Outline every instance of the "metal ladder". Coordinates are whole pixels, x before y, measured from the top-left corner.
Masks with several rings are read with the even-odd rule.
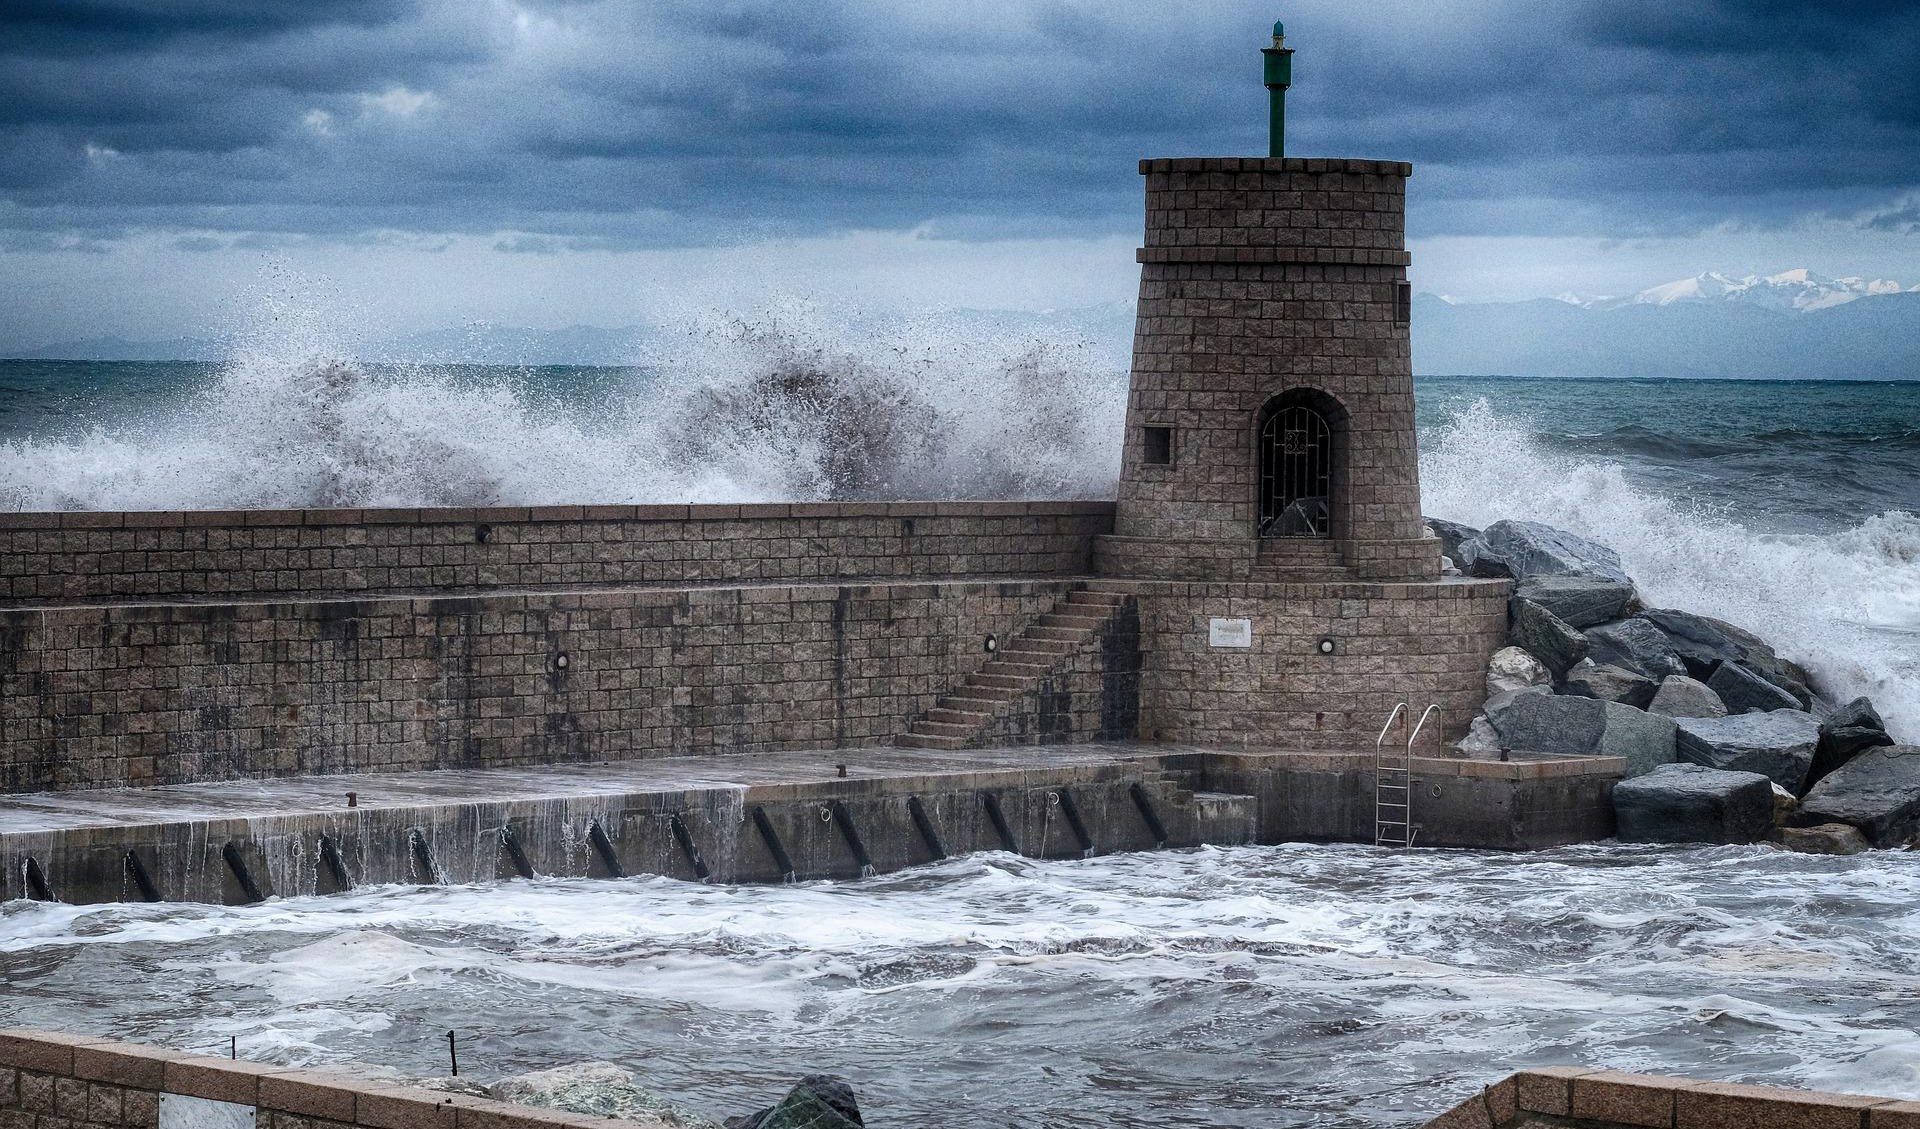
[[[1412,748],[1426,722],[1439,708],[1431,703],[1422,714],[1403,745],[1393,754],[1386,754],[1384,744],[1387,734],[1409,708],[1404,700],[1396,705],[1383,726],[1376,741],[1375,777],[1376,781],[1375,846],[1407,848],[1412,846],[1417,830],[1411,820],[1411,792],[1410,761]]]

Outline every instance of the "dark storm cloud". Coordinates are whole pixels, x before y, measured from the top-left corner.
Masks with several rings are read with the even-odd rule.
[[[927,5],[912,0],[522,4],[465,0],[331,4],[18,0],[0,8],[0,222],[15,230],[101,234],[143,227],[346,237],[369,231],[518,232],[498,245],[535,255],[576,248],[723,241],[920,224],[957,238],[1124,231],[1138,221],[1137,156],[1261,151],[1264,121],[1258,54],[1270,9],[1226,0],[1115,4],[1076,0]],[[1782,221],[1817,207],[1880,213],[1920,180],[1920,5],[1492,0],[1349,4],[1284,4],[1297,60],[1290,121],[1295,150],[1416,161],[1416,233],[1644,234]]]

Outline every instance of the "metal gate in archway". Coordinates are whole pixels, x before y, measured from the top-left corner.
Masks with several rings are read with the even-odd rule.
[[[1259,533],[1262,537],[1329,537],[1331,533],[1331,510],[1332,432],[1325,418],[1316,410],[1303,406],[1284,406],[1267,414],[1260,432]]]

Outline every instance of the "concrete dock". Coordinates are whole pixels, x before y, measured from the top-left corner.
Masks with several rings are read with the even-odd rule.
[[[1374,841],[1373,751],[1300,752],[1118,742],[942,751],[880,748],[669,758],[540,769],[474,769],[266,779],[8,796],[0,804],[0,895],[76,902],[176,900],[237,904],[273,896],[331,893],[370,883],[490,882],[518,877],[659,874],[695,880],[754,882],[861,876],[984,849],[1058,858],[1165,847],[1306,841]],[[1499,761],[1415,756],[1410,763],[1419,846],[1527,849],[1605,837],[1611,831],[1610,788],[1625,766],[1613,757]]]

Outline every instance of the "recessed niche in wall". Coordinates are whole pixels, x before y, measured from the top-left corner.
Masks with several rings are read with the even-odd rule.
[[[1173,430],[1171,426],[1148,425],[1144,427],[1144,445],[1143,462],[1148,465],[1171,465],[1173,461]]]

